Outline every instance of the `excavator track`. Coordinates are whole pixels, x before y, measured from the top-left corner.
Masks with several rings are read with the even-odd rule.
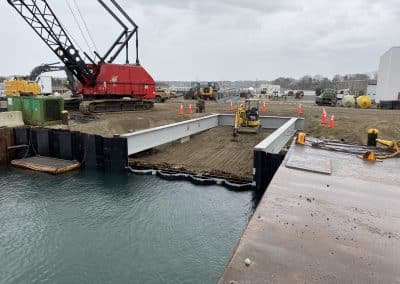
[[[110,99],[106,100],[102,100],[84,101],[80,104],[79,109],[81,113],[85,114],[102,113],[114,112],[135,111],[148,110],[154,107],[154,102],[149,100],[145,100],[129,99],[131,100],[123,99]]]

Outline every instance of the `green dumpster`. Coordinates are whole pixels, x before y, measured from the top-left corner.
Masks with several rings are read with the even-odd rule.
[[[22,97],[18,96],[8,96],[7,99],[7,105],[8,111],[22,111]]]
[[[64,109],[64,101],[62,97],[48,96],[15,96],[11,97],[8,97],[8,109],[14,111],[22,111],[24,123],[28,125],[39,126],[48,126],[53,125],[62,124],[62,112]]]

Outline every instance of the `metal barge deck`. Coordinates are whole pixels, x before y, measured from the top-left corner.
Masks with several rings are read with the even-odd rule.
[[[394,159],[373,163],[364,161],[354,155],[294,145],[290,150],[276,173],[239,242],[227,267],[219,282],[233,284],[242,283],[400,283],[400,159]],[[301,169],[303,162],[308,161],[306,170]],[[298,163],[298,169],[293,168],[293,162]],[[247,257],[250,261],[250,265],[244,264]],[[290,168],[285,165],[292,161]]]

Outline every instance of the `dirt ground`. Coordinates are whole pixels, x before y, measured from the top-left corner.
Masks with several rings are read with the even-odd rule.
[[[172,143],[152,151],[150,155],[143,155],[136,159],[137,163],[148,164],[160,168],[170,168],[183,169],[240,179],[252,177],[252,148],[267,136],[267,132],[254,136],[243,134],[238,142],[232,142],[232,127],[220,127],[192,137],[190,142],[184,144]],[[312,100],[304,100],[298,101],[293,99],[285,102],[267,101],[267,111],[261,115],[295,117],[298,104],[302,104],[303,112],[302,116],[305,120],[305,131],[307,135],[317,138],[327,138],[340,140],[351,143],[365,145],[367,141],[367,129],[376,128],[380,131],[379,138],[394,140],[400,140],[400,110],[352,109],[340,107],[325,107],[329,117],[334,113],[335,119],[335,126],[332,130],[320,123],[322,107],[316,106]],[[155,105],[154,109],[147,111],[107,114],[98,115],[95,119],[86,123],[82,123],[77,120],[70,120],[69,125],[70,130],[78,131],[110,137],[116,134],[121,134],[181,121],[213,113],[229,113],[229,103],[206,102],[206,113],[180,116],[177,111],[182,103],[187,114],[189,104],[195,105],[195,101],[187,101],[178,98],[167,102]]]
[[[400,140],[400,110],[352,109],[340,107],[324,107],[329,115],[334,114],[335,118],[335,129],[330,129],[321,125],[320,121],[321,111],[322,108],[315,105],[312,101],[298,100],[289,100],[286,102],[267,102],[267,112],[261,115],[282,116],[297,116],[296,109],[299,102],[303,105],[303,116],[305,119],[305,130],[308,135],[318,138],[328,138],[337,139],[356,144],[365,144],[367,139],[367,130],[370,128],[377,128],[380,132],[379,137],[392,140]],[[185,108],[186,113],[189,104],[195,105],[195,101],[185,101],[181,99],[173,99],[166,103],[156,104],[153,110],[146,111],[97,115],[99,119],[86,123],[81,123],[71,120],[68,127],[72,130],[111,137],[115,134],[120,134],[163,125],[188,119],[201,116],[198,114],[178,116],[178,108],[182,102]],[[229,113],[229,103],[219,103],[206,101],[206,114],[217,113]]]
[[[264,129],[260,130],[258,134],[239,134],[238,139],[233,141],[232,131],[232,127],[217,127],[193,136],[192,136],[188,142],[182,143],[179,141],[168,144],[155,149],[150,152],[138,155],[129,160],[132,165],[150,165],[157,168],[164,168],[186,170],[204,174],[222,176],[228,178],[252,180],[253,159],[253,149],[256,145],[267,137],[273,131]]]
[[[69,129],[75,131],[80,131],[85,133],[101,135],[107,137],[111,137],[116,134],[122,134],[155,127],[164,125],[189,119],[201,116],[201,115],[194,114],[190,116],[189,115],[179,116],[178,111],[179,104],[176,102],[172,102],[168,103],[155,104],[155,106],[152,110],[132,112],[117,113],[101,114],[97,114],[93,120],[90,119],[89,122],[85,123],[73,119],[69,121]],[[74,117],[75,113],[71,113],[71,116]]]

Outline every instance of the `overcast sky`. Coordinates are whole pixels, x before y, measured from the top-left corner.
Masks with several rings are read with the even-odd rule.
[[[281,76],[299,77],[308,74],[312,75],[319,74],[331,77],[335,74],[341,74],[374,71],[378,69],[379,57],[392,46],[400,45],[400,0],[394,0],[245,0],[118,0],[140,27],[140,59],[142,64],[156,80],[271,80]],[[10,5],[4,0],[0,4],[0,19],[3,24],[0,32],[1,42],[0,46],[1,54],[0,74],[24,74],[29,72],[33,67],[42,63],[56,62],[57,58],[39,39]],[[86,21],[98,50],[103,53],[121,29],[102,9],[96,0],[76,1]],[[88,50],[65,0],[48,0],[61,20],[82,48]],[[67,0],[77,15],[73,0]]]

